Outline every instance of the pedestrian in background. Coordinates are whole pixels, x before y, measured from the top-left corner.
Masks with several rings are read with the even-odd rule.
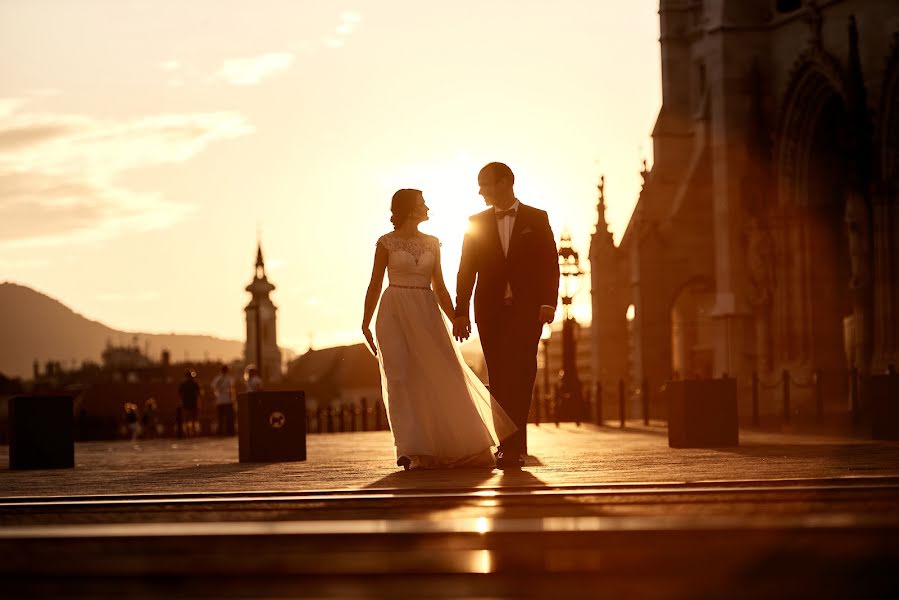
[[[143,410],[141,416],[142,436],[149,438],[153,438],[157,436],[158,432],[158,409],[157,402],[154,397],[150,397],[145,400]]]
[[[202,390],[196,378],[196,373],[189,369],[185,371],[184,380],[179,384],[178,391],[181,403],[180,409],[181,415],[180,422],[178,425],[178,434],[190,437],[198,433],[198,426],[197,419],[199,400],[202,394]]]
[[[217,414],[218,432],[219,435],[234,435],[235,431],[234,422],[235,413],[234,409],[235,385],[234,378],[230,375],[228,365],[222,365],[220,374],[215,377],[211,384],[215,398]]]
[[[130,435],[132,442],[135,442],[140,434],[141,428],[137,404],[129,402],[124,402],[124,417],[127,430]]]
[[[246,368],[244,374],[244,379],[247,392],[253,392],[262,390],[263,382],[255,365],[249,364]]]

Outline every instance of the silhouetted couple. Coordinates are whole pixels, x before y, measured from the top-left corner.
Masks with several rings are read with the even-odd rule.
[[[377,239],[372,277],[366,297],[362,331],[379,360],[383,396],[396,448],[398,467],[494,466],[503,469],[520,469],[527,448],[526,427],[536,372],[536,354],[542,327],[553,320],[558,296],[559,270],[555,241],[546,212],[520,203],[514,194],[514,173],[503,163],[489,163],[478,174],[479,193],[490,208],[469,218],[457,279],[457,298],[454,306],[445,285],[440,262],[440,241],[418,231],[419,224],[428,219],[428,208],[420,190],[404,189],[395,193],[391,204],[393,231]],[[474,289],[474,315],[487,364],[490,392],[466,364],[453,338],[461,342],[471,335],[470,300]],[[390,283],[381,296],[374,337],[369,327],[381,291],[385,269]]]

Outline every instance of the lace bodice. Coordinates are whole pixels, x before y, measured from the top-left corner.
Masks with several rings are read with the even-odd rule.
[[[380,237],[377,243],[388,251],[388,265],[387,270],[389,282],[394,285],[424,287],[429,286],[440,244],[436,237],[424,234],[420,234],[410,238],[404,238],[397,236],[392,232]]]

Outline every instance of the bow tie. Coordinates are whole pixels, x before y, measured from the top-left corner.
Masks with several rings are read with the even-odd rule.
[[[505,217],[510,217],[514,218],[516,216],[517,208],[512,208],[507,210],[496,210],[496,219],[502,219]]]

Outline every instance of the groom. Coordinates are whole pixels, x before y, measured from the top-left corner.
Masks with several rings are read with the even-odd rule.
[[[453,332],[457,341],[467,339],[471,331],[469,308],[472,291],[477,281],[474,297],[474,312],[486,361],[491,393],[518,427],[518,431],[501,442],[497,456],[497,468],[516,469],[522,466],[527,447],[526,427],[536,373],[536,354],[543,324],[552,323],[558,298],[559,270],[556,245],[546,212],[520,203],[514,193],[514,175],[507,165],[493,161],[481,169],[478,176],[479,192],[490,208],[471,217],[464,240],[457,282],[457,296]]]

